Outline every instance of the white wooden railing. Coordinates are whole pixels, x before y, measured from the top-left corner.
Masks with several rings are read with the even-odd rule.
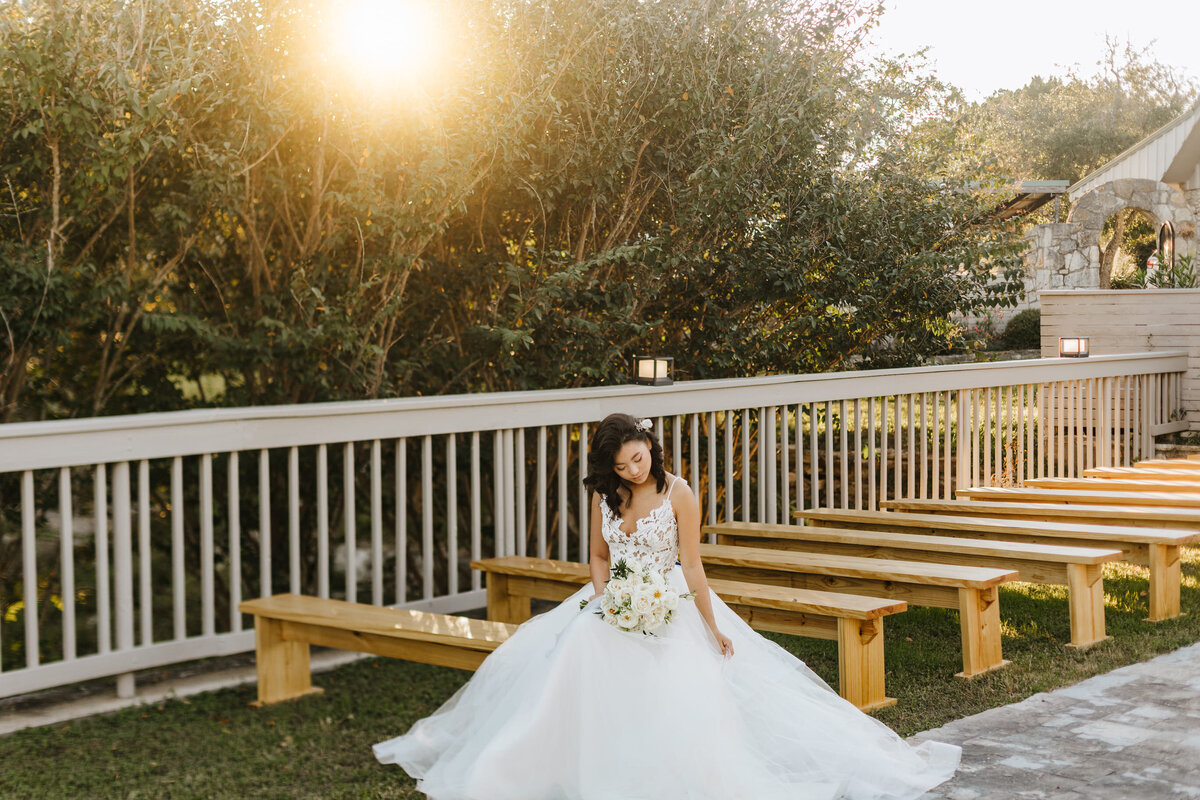
[[[1159,353],[682,383],[660,389],[630,386],[164,413],[0,426],[0,698],[94,678],[117,676],[119,693],[132,695],[134,670],[253,649],[252,631],[236,607],[243,597],[288,591],[451,612],[484,605],[479,574],[468,570],[468,560],[493,552],[586,560],[588,504],[581,482],[590,425],[614,409],[654,418],[670,470],[683,475],[696,489],[704,518],[790,522],[793,509],[821,505],[870,508],[890,497],[949,497],[956,485],[1021,482],[1029,476],[1076,474],[1089,465],[1126,463],[1151,451],[1154,435],[1180,429],[1183,353]]]

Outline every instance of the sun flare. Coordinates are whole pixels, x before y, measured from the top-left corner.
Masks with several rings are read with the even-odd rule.
[[[344,63],[361,78],[375,82],[393,82],[418,79],[431,71],[440,54],[439,32],[431,0],[347,0],[338,4],[338,14],[335,35],[337,49]]]

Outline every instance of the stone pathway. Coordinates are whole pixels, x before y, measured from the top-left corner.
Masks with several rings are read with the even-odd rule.
[[[1049,800],[1168,800],[1200,798],[1200,643],[1142,663],[1124,667],[1065,688],[1033,696],[1019,703],[993,709],[917,735],[914,739],[933,739],[963,746],[962,766],[955,778],[923,796],[922,800],[1003,800],[1010,797]]]

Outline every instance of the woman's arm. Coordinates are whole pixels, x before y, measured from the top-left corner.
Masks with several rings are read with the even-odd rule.
[[[697,501],[689,486],[682,484],[672,492],[672,502],[676,515],[679,533],[679,548],[680,562],[690,591],[694,593],[694,602],[717,641],[724,655],[733,655],[733,646],[731,640],[720,632],[714,617],[709,588],[699,553],[700,535],[700,513]]]
[[[602,535],[601,498],[599,493],[593,492],[590,505],[589,538],[589,549],[590,555],[589,566],[594,592],[592,600],[601,595],[610,576],[609,557],[609,548]]]

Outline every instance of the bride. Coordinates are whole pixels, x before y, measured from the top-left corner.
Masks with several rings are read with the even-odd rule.
[[[840,697],[793,655],[753,631],[709,589],[699,555],[700,515],[697,500],[685,481],[664,471],[662,451],[648,420],[614,413],[599,423],[592,440],[585,483],[591,493],[590,565],[592,582],[555,608],[526,622],[485,660],[473,678],[432,715],[417,722],[406,734],[373,746],[379,761],[401,765],[432,800],[899,800],[916,797],[952,776],[958,764],[959,747],[933,742],[912,746]],[[627,632],[604,621],[597,612],[613,563],[634,559],[657,570],[679,594],[694,592],[694,599],[681,599],[671,621],[651,635]]]

